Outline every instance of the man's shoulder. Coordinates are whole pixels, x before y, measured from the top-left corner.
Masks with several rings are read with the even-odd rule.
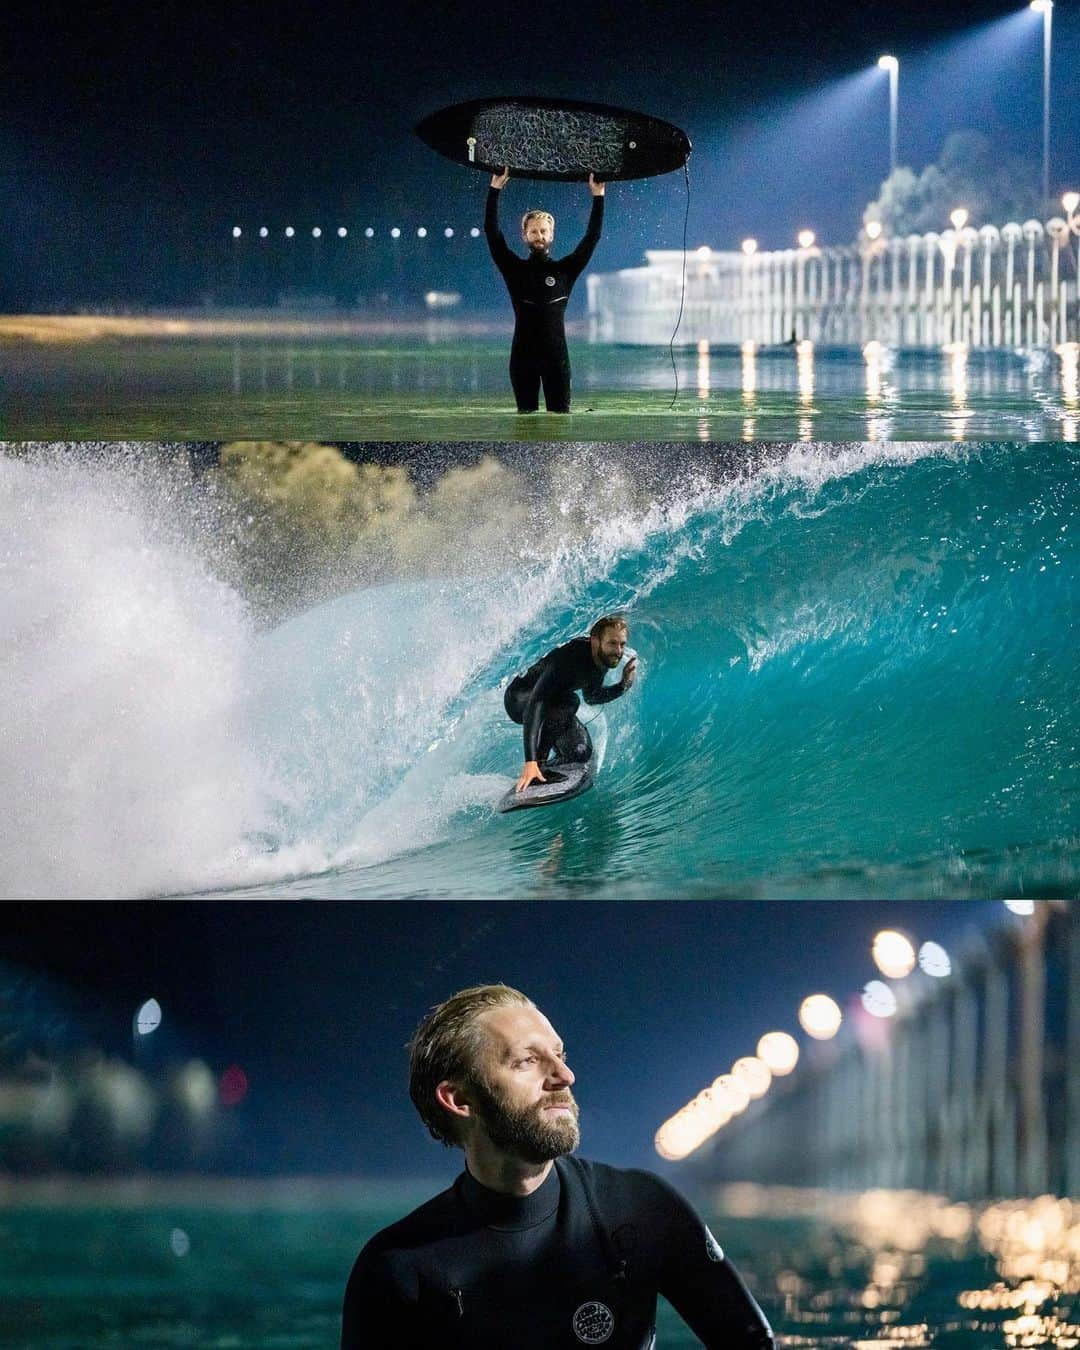
[[[414,1249],[445,1236],[455,1223],[459,1210],[454,1187],[451,1186],[425,1202],[405,1216],[377,1232],[367,1243],[360,1253],[359,1261],[371,1261],[402,1249]]]
[[[681,1199],[677,1191],[657,1175],[647,1170],[621,1168],[575,1156],[569,1164],[578,1168],[600,1202],[608,1198],[631,1204],[640,1203],[648,1205],[678,1203]]]

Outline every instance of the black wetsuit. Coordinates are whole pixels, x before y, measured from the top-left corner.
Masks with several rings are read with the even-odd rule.
[[[564,259],[552,259],[548,253],[530,250],[530,257],[522,258],[510,250],[498,225],[499,189],[489,188],[485,216],[485,232],[491,254],[507,286],[515,313],[515,326],[510,359],[510,375],[519,413],[537,411],[542,382],[547,411],[569,413],[571,376],[565,333],[565,309],[574,284],[590,258],[601,235],[604,196],[594,196],[586,233],[576,249]]]
[[[557,1160],[544,1184],[528,1198],[509,1197],[486,1189],[465,1171],[453,1186],[373,1238],[360,1253],[349,1280],[344,1303],[342,1350],[579,1350],[582,1345],[603,1344],[607,1350],[643,1350],[654,1345],[657,1294],[663,1294],[709,1350],[772,1350],[772,1334],[764,1315],[700,1218],[677,1192],[649,1172],[621,1170],[571,1157]]]
[[[510,682],[504,696],[504,706],[511,719],[523,725],[525,762],[533,760],[542,765],[554,747],[560,759],[584,762],[593,753],[588,729],[575,717],[580,704],[575,691],[580,690],[586,703],[593,706],[605,704],[621,696],[624,691],[621,683],[603,686],[605,671],[593,662],[590,637],[578,637],[552,651]]]

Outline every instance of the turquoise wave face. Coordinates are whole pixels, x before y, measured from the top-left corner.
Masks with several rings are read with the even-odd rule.
[[[864,896],[1073,895],[1080,886],[1078,855],[1077,452],[1066,445],[956,447],[802,447],[766,453],[721,473],[675,475],[650,508],[613,516],[518,563],[453,580],[397,583],[339,598],[259,638],[252,648],[251,744],[266,770],[276,805],[251,877],[283,894],[482,896]],[[613,608],[626,611],[640,661],[638,685],[592,724],[604,758],[596,789],[565,805],[502,817],[491,808],[522,762],[520,731],[504,717],[500,691],[516,671]]]

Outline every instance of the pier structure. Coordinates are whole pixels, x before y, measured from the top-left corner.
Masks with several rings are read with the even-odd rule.
[[[647,250],[645,266],[587,277],[590,339],[598,343],[668,344],[682,308],[676,341],[681,344],[776,344],[800,339],[827,345],[859,345],[873,341],[892,346],[937,348],[954,343],[971,347],[1052,348],[1080,340],[1080,309],[1077,285],[1080,218],[1043,221],[1034,220],[889,238],[875,231],[846,246],[810,246],[772,251],[715,251]]]
[[[1044,901],[1030,919],[988,934],[972,931],[948,978],[934,979],[917,974],[897,986],[899,1009],[892,1019],[874,1019],[856,1003],[836,1040],[811,1044],[795,1071],[710,1138],[687,1164],[704,1183],[734,1180],[844,1190],[884,1187],[937,1192],[959,1201],[1039,1195],[1080,1196],[1080,905]]]

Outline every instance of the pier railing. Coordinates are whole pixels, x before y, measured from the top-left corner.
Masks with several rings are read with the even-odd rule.
[[[901,347],[937,347],[954,342],[974,347],[1049,348],[1080,340],[1077,276],[1080,243],[1066,220],[1054,218],[1044,224],[1038,220],[893,238],[862,238],[854,245],[745,253],[699,249],[686,255],[683,298],[683,253],[675,250],[646,252],[646,266],[588,277],[590,338],[599,343],[668,344],[682,304],[678,343],[777,343],[805,339],[824,344],[860,344],[873,340]]]
[[[850,1017],[837,1041],[814,1045],[795,1073],[717,1134],[691,1164],[703,1181],[734,1180],[843,1189],[882,1187],[935,1191],[959,1200],[1051,1194],[1080,1196],[1080,906],[1054,902],[1038,905],[1032,918],[988,935],[973,932],[948,978],[905,980],[898,1014],[890,1020]]]

